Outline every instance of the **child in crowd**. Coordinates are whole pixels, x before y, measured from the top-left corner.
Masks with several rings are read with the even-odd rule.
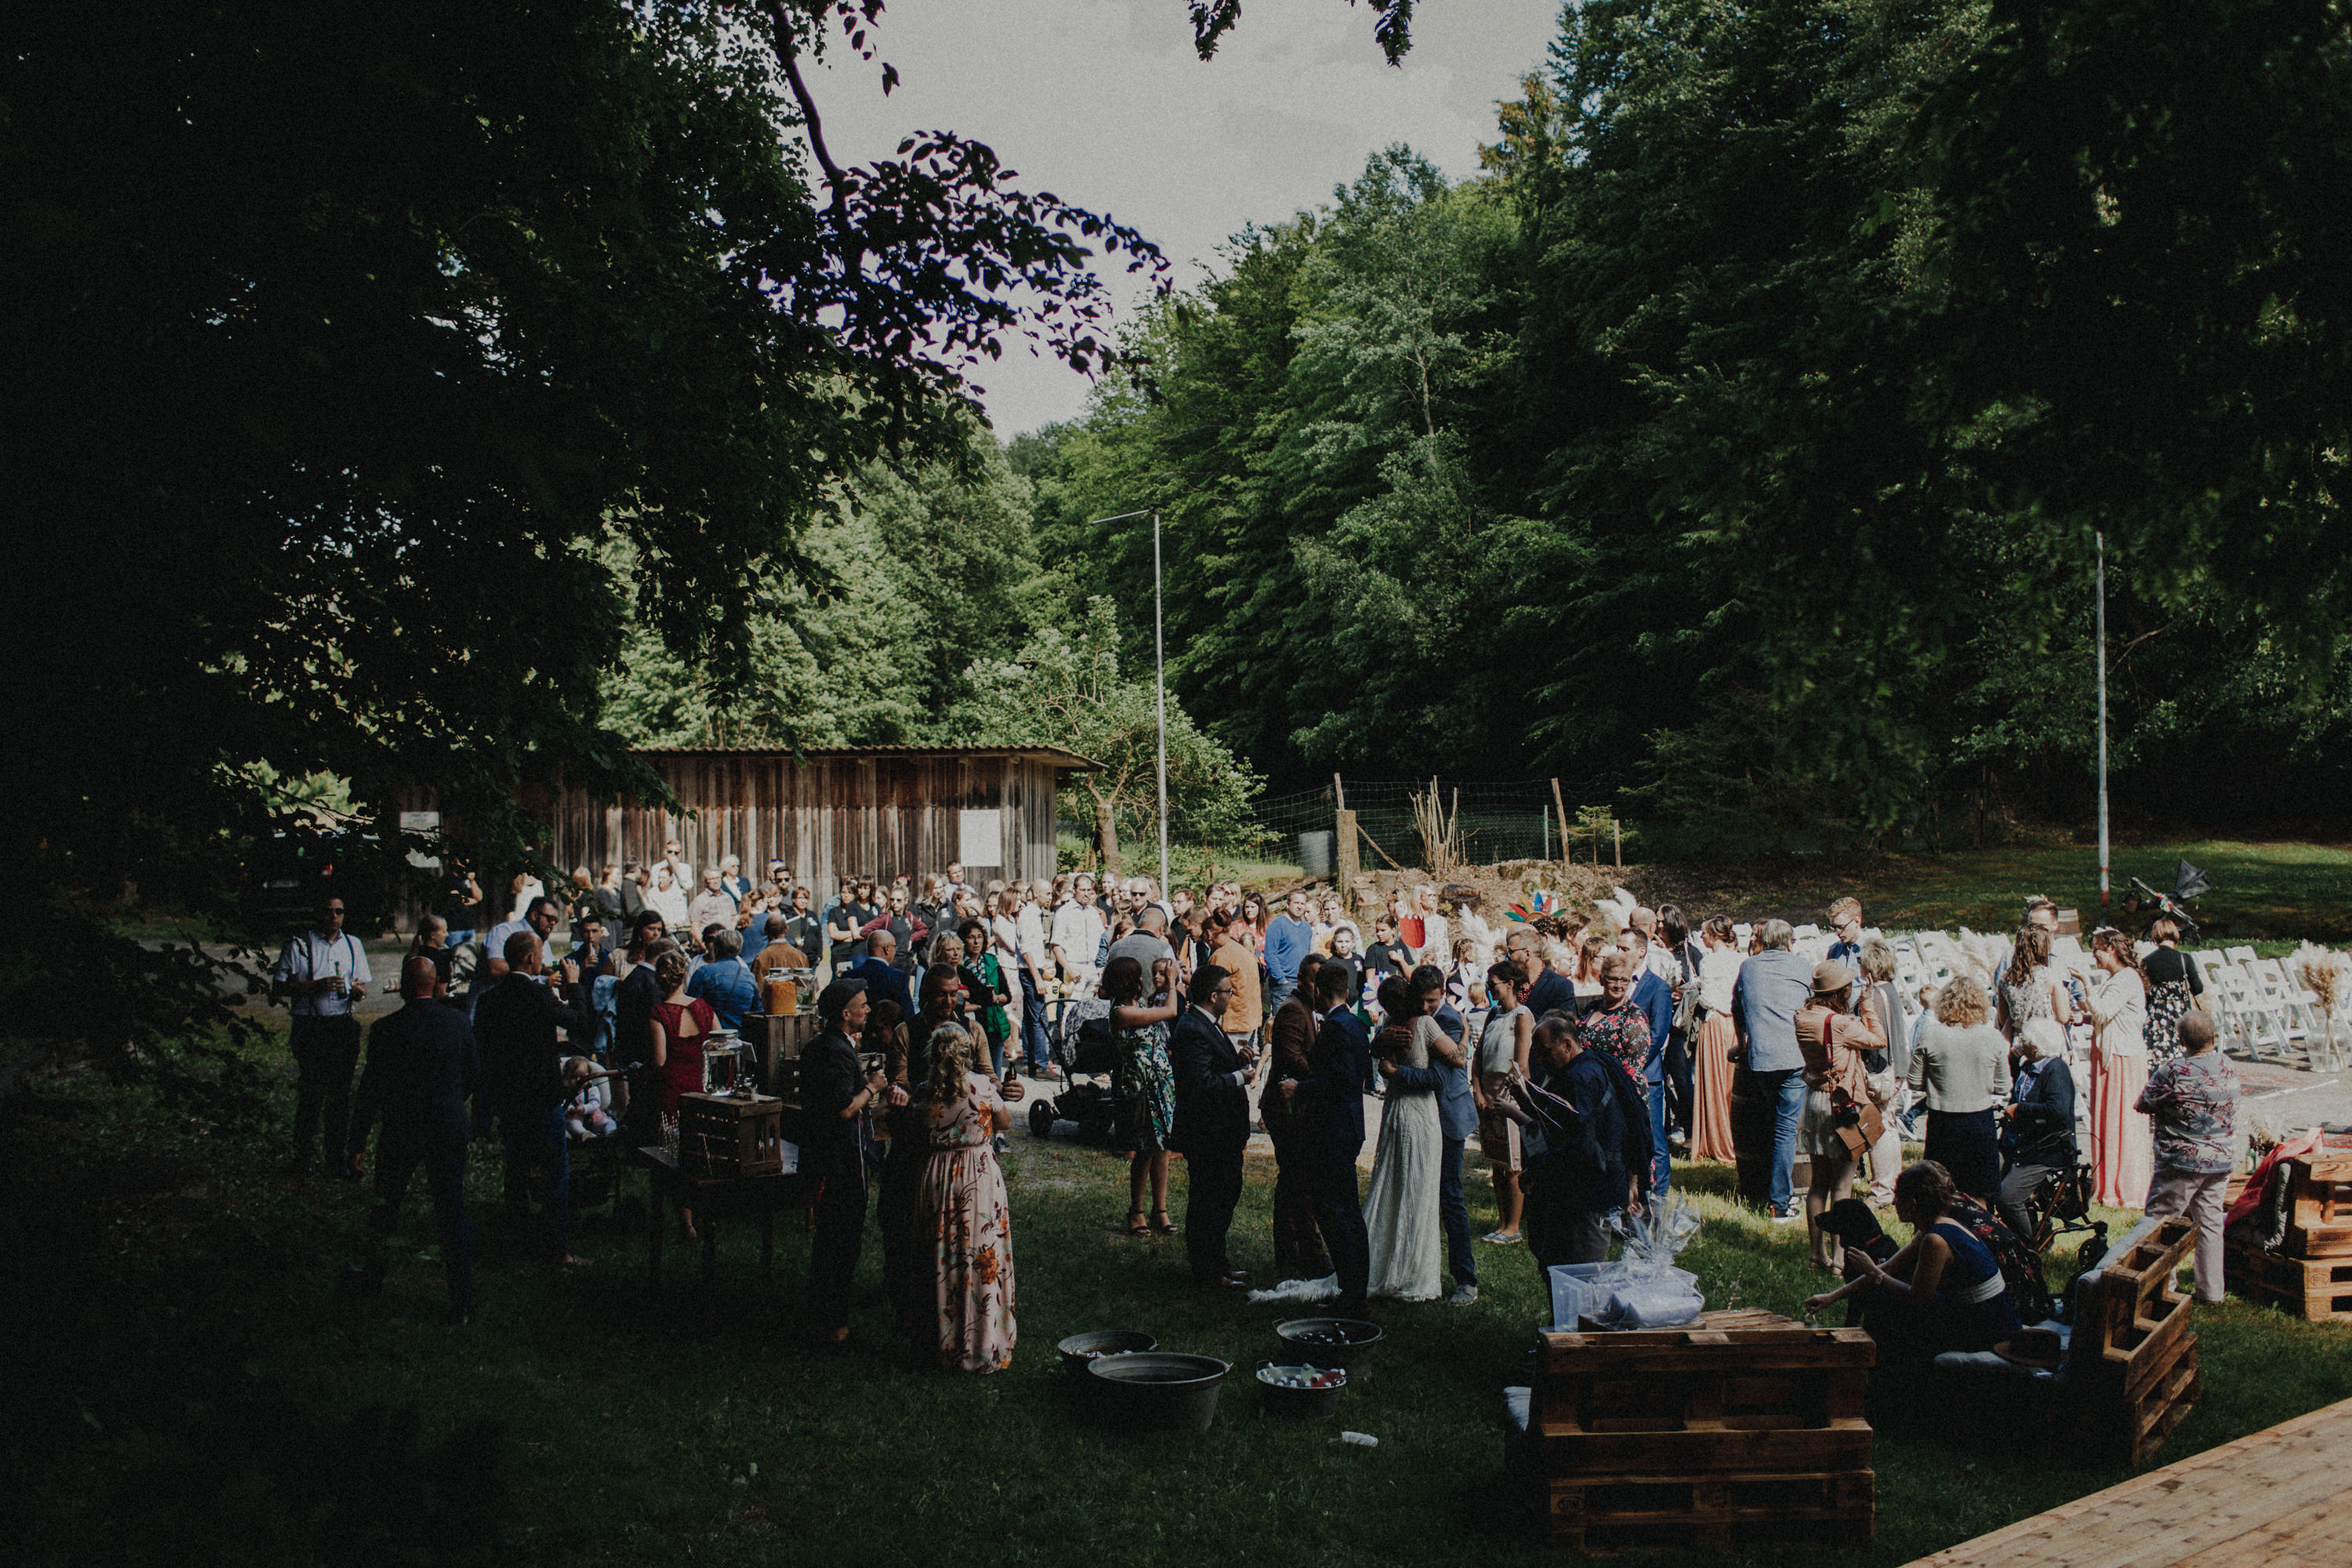
[[[574,1138],[603,1138],[617,1134],[621,1127],[610,1111],[611,1095],[609,1081],[612,1076],[589,1057],[572,1057],[565,1063],[565,1083],[572,1093],[564,1110],[566,1130]]]

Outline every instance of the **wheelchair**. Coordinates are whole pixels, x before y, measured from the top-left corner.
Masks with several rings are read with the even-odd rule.
[[[2086,1237],[2077,1248],[2078,1271],[2089,1271],[2108,1252],[2107,1222],[2092,1218],[2089,1212],[2095,1185],[2093,1166],[2079,1160],[2071,1171],[2053,1171],[2045,1175],[2026,1197],[2025,1208],[2032,1222],[2032,1234],[2026,1240],[2034,1252],[2046,1255],[2062,1237],[2076,1235]]]

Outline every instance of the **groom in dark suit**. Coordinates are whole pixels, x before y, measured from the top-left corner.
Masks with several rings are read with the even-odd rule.
[[[1361,1209],[1356,1162],[1364,1139],[1362,1096],[1372,1076],[1369,1032],[1348,1005],[1353,987],[1351,970],[1344,964],[1327,964],[1317,974],[1318,1004],[1324,1016],[1310,1058],[1310,1078],[1283,1080],[1280,1087],[1301,1122],[1297,1138],[1309,1155],[1315,1221],[1338,1273],[1340,1293],[1334,1309],[1341,1315],[1360,1316],[1366,1310],[1370,1265],[1368,1231]]]
[[[1188,986],[1188,1005],[1174,1026],[1169,1046],[1174,1074],[1175,1107],[1172,1144],[1185,1157],[1189,1174],[1185,1239],[1194,1283],[1239,1289],[1247,1286],[1247,1273],[1231,1267],[1226,1238],[1243,1186],[1244,1153],[1249,1132],[1248,1076],[1255,1055],[1238,1052],[1223,1029],[1223,1016],[1235,988],[1231,973],[1216,964],[1202,964]]]

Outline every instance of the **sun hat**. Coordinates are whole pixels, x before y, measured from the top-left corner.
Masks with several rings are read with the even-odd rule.
[[[1853,978],[1852,972],[1843,964],[1835,961],[1825,961],[1814,966],[1811,978],[1812,993],[1821,994],[1843,992],[1850,988]]]

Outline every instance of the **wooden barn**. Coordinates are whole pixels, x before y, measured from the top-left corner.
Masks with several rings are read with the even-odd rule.
[[[961,862],[970,880],[1051,878],[1056,867],[1057,789],[1066,774],[1095,765],[1077,754],[1056,747],[879,746],[802,749],[686,747],[638,751],[690,815],[636,801],[610,805],[572,790],[553,801],[548,851],[559,867],[586,866],[593,878],[606,862],[650,861],[674,836],[698,872],[733,853],[756,881],[772,858],[781,859],[824,900],[837,876],[916,877]]]

